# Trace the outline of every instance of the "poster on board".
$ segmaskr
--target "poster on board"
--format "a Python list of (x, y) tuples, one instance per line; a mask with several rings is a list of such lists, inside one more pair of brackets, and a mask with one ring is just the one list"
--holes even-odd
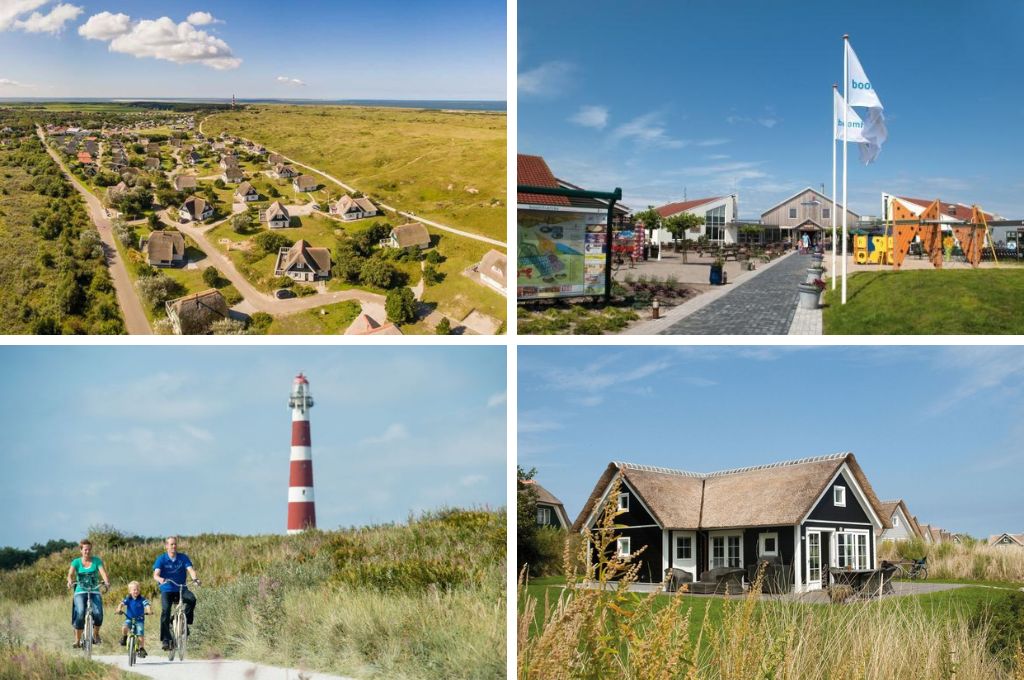
[(528, 210), (518, 210), (518, 230), (517, 299), (522, 300), (564, 297), (600, 295), (605, 293), (606, 241), (606, 215), (599, 213)]

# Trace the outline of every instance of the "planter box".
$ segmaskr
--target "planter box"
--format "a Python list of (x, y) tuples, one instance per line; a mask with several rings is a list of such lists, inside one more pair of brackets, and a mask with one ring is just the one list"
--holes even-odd
[(807, 276), (805, 280), (806, 283), (813, 283), (813, 281), (817, 279), (824, 280), (824, 275), (825, 269), (822, 267), (811, 267), (806, 270)]
[(815, 285), (807, 283), (802, 283), (798, 285), (799, 295), (799, 307), (802, 309), (816, 309), (820, 307), (820, 299), (822, 291)]

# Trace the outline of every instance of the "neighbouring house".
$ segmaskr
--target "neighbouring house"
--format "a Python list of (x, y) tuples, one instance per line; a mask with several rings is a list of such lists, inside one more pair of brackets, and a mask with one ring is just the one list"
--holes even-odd
[(184, 158), (186, 163), (190, 165), (195, 165), (200, 163), (202, 159), (200, 155), (195, 151), (191, 151), (186, 154)]
[(523, 480), (525, 487), (534, 489), (536, 500), (536, 522), (538, 526), (545, 526), (563, 529), (569, 529), (570, 525), (563, 503), (535, 480)]
[[(764, 243), (774, 243), (786, 241), (795, 244), (801, 241), (804, 234), (808, 234), (811, 244), (821, 243), (825, 237), (831, 238), (832, 211), (836, 209), (831, 199), (810, 187), (806, 187), (768, 209), (761, 214), (762, 239)], [(848, 230), (860, 220), (860, 214), (847, 210), (847, 226)], [(835, 216), (837, 225), (842, 225), (842, 212), (837, 212)]]
[(125, 180), (132, 180), (136, 179), (144, 173), (139, 168), (131, 167), (127, 167), (122, 169), (120, 173), (121, 177)]
[(229, 309), (226, 300), (220, 292), (214, 289), (204, 291), (169, 301), (164, 306), (175, 333), (181, 335), (199, 335), (211, 333), (213, 323), (228, 317)]
[(192, 175), (176, 175), (173, 180), (173, 185), (177, 191), (182, 191), (197, 188), (196, 176)]
[(429, 233), (424, 225), (418, 222), (414, 222), (394, 227), (387, 238), (380, 241), (382, 247), (396, 248), (417, 247), (421, 249), (429, 248), (431, 241)]
[(250, 182), (246, 181), (239, 185), (234, 194), (237, 200), (245, 202), (259, 201), (259, 192), (254, 188)]
[(183, 235), (176, 230), (153, 231), (146, 241), (144, 248), (148, 264), (159, 267), (171, 267), (179, 265), (183, 262), (185, 253), (185, 243)]
[(361, 313), (345, 331), (344, 335), (402, 335), (401, 330), (394, 324), (389, 322), (382, 324), (365, 313)]
[(155, 156), (159, 155), (160, 151), (160, 144), (156, 142), (152, 142), (146, 145), (146, 151), (147, 155), (151, 155)]
[(881, 507), (883, 515), (888, 518), (891, 526), (881, 531), (879, 535), (879, 541), (902, 541), (914, 539), (924, 539), (921, 529), (918, 525), (902, 499), (886, 501), (881, 501)]
[(304, 240), (299, 240), (292, 247), (281, 247), (275, 266), (275, 276), (287, 276), (297, 281), (306, 282), (328, 279), (330, 275), (331, 261), (329, 248), (312, 247)]
[[(654, 208), (663, 220), (684, 213), (688, 213), (704, 217), (704, 224), (696, 231), (688, 231), (682, 236), (693, 241), (705, 236), (709, 242), (723, 244), (738, 243), (738, 227), (736, 221), (738, 210), (738, 194), (734, 194), (674, 202)], [(663, 227), (652, 232), (651, 241), (657, 244), (671, 244), (673, 240), (672, 233)]]
[(483, 257), (477, 266), (477, 270), (481, 281), (503, 295), (507, 293), (507, 255), (495, 249), (490, 249)]
[(267, 162), (272, 166), (283, 165), (285, 162), (285, 158), (281, 154), (275, 153), (271, 153), (268, 157)]
[(116, 185), (107, 188), (105, 194), (105, 199), (106, 205), (110, 206), (113, 205), (129, 191), (128, 185), (123, 180)]
[(286, 208), (278, 201), (274, 201), (265, 212), (264, 216), (264, 220), (269, 228), (273, 229), (289, 227), (291, 223), (290, 216)]
[(213, 216), (214, 210), (212, 206), (205, 199), (193, 195), (186, 199), (181, 207), (178, 211), (180, 221), (185, 222), (201, 222), (206, 220)]
[(995, 535), (989, 537), (988, 542), (989, 546), (1024, 548), (1024, 533), (1017, 534), (1003, 533)]
[(287, 179), (295, 177), (298, 173), (289, 165), (279, 163), (274, 166), (273, 173), (275, 177), (282, 179)]
[(149, 171), (157, 171), (161, 169), (161, 162), (159, 158), (153, 157), (147, 157), (145, 161), (144, 167)]
[(293, 190), (300, 192), (306, 192), (315, 190), (318, 185), (318, 181), (312, 175), (301, 175), (293, 179)]
[(244, 180), (244, 175), (241, 169), (237, 166), (230, 166), (225, 169), (221, 176), (224, 182), (233, 184), (241, 182)]
[(685, 571), (695, 581), (702, 572), (721, 567), (741, 569), (750, 581), (762, 559), (781, 565), (780, 578), (784, 588), (800, 592), (821, 589), (829, 584), (829, 568), (874, 569), (877, 565), (875, 532), (890, 527), (874, 491), (852, 452), (707, 473), (699, 473), (620, 462), (610, 463), (599, 479), (572, 529), (587, 534), (599, 522), (599, 515), (614, 485), (618, 483), (618, 497), (612, 500), (622, 513), (616, 517), (617, 553), (626, 556), (638, 553), (639, 582), (661, 583), (668, 568)]
[(331, 206), (331, 212), (336, 215), (347, 221), (356, 220), (374, 216), (379, 214), (377, 207), (368, 199), (364, 197), (354, 198), (346, 194), (343, 196)]
[(219, 165), (222, 169), (226, 169), (232, 167), (239, 167), (238, 157), (232, 154), (228, 154), (222, 156), (220, 160)]
[(77, 152), (77, 161), (84, 165), (90, 165), (94, 163), (93, 156), (89, 152), (85, 151)]

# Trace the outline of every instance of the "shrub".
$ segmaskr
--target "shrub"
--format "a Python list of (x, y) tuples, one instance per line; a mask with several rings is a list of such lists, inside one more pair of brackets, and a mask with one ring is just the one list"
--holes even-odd
[(451, 335), (451, 325), (449, 319), (446, 317), (442, 317), (441, 321), (437, 325), (435, 328), (435, 334), (440, 335)]
[(221, 280), (219, 271), (213, 266), (209, 266), (204, 269), (202, 276), (203, 279), (206, 284), (211, 287), (217, 287)]
[(360, 271), (359, 278), (362, 283), (384, 289), (390, 288), (395, 284), (397, 271), (393, 265), (377, 257), (372, 257), (364, 260)]
[(979, 612), (972, 618), (972, 626), (980, 630), (985, 630), (987, 625), (987, 637), (990, 651), (1008, 664), (1019, 646), (1024, 646), (1024, 592), (1011, 592), (1005, 597), (995, 600), (987, 612)]
[(268, 330), (273, 321), (273, 317), (269, 314), (264, 312), (255, 312), (250, 318), (248, 329), (247, 329), (250, 334), (263, 334)]
[(389, 290), (386, 297), (385, 306), (388, 320), (393, 323), (398, 324), (408, 323), (415, 320), (416, 312), (416, 300), (411, 290), (405, 286), (400, 288), (394, 288)]
[(265, 231), (255, 236), (253, 240), (262, 251), (263, 257), (267, 254), (276, 254), (281, 248), (293, 246), (294, 242), (285, 235), (272, 231)]

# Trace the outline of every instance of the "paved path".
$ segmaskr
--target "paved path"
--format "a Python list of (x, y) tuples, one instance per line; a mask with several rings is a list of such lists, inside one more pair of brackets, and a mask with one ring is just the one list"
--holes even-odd
[(793, 254), (779, 261), (771, 268), (739, 284), (736, 288), (710, 304), (666, 328), (660, 334), (723, 335), (784, 335), (789, 333), (798, 302), (798, 283), (806, 279), (806, 270), (811, 264), (811, 257), (807, 255)]
[[(502, 241), (465, 231), (424, 218), (408, 212), (404, 212), (382, 202), (378, 201), (381, 207), (408, 218), (436, 228), (445, 231), (507, 249), (507, 243)], [(308, 169), (336, 183), (352, 194), (359, 190), (326, 173), (321, 170), (297, 161), (284, 155), (279, 154), (286, 160), (294, 165)], [(205, 135), (202, 129), (205, 118), (199, 124), (199, 132)], [(267, 147), (267, 153), (279, 153)], [(252, 141), (241, 137), (237, 137), (246, 141)]]
[[(169, 661), (164, 654), (151, 653), (146, 659), (138, 660), (135, 666), (130, 668), (131, 672), (159, 680), (179, 680), (185, 678), (192, 680), (353, 680), (346, 677), (270, 666), (239, 660), (219, 660), (187, 659), (183, 661)], [(93, 656), (93, 659), (122, 669), (129, 670), (127, 654), (114, 656)]]
[(231, 259), (220, 251), (206, 236), (205, 232), (223, 221), (200, 228), (191, 223), (185, 224), (167, 218), (166, 211), (161, 211), (160, 216), (164, 223), (174, 227), (191, 237), (206, 254), (210, 264), (214, 266), (234, 285), (253, 311), (260, 311), (275, 315), (287, 315), (333, 303), (348, 300), (357, 300), (363, 307), (363, 311), (371, 313), (370, 309), (376, 310), (383, 309), (385, 300), (384, 296), (360, 290), (337, 291), (281, 300), (254, 287), (237, 269)]
[(115, 289), (116, 297), (122, 312), (126, 329), (129, 334), (139, 334), (144, 335), (152, 333), (141, 302), (117, 250), (110, 222), (100, 201), (79, 182), (68, 170), (59, 156), (47, 144), (41, 127), (37, 127), (37, 133), (45, 149), (58, 165), (72, 185), (83, 196), (90, 216), (102, 240), (106, 262)]

